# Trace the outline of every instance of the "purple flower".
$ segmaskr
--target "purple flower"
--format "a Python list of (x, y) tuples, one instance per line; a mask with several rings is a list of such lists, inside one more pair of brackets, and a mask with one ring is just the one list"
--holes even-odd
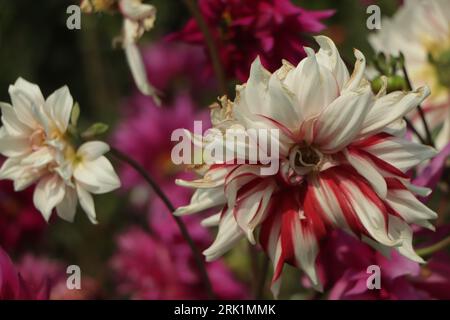
[[(241, 81), (246, 81), (252, 61), (259, 55), (263, 64), (271, 71), (275, 71), (281, 64), (282, 59), (286, 59), (293, 64), (297, 64), (305, 55), (303, 46), (308, 43), (305, 34), (320, 32), (324, 27), (321, 20), (329, 17), (333, 14), (333, 10), (319, 11), (311, 11), (295, 6), (288, 0), (199, 0), (199, 7), (212, 33), (217, 45), (221, 61), (229, 76), (234, 76)], [(206, 45), (203, 36), (195, 20), (191, 18), (180, 33), (172, 34), (169, 38), (203, 46), (206, 51)]]

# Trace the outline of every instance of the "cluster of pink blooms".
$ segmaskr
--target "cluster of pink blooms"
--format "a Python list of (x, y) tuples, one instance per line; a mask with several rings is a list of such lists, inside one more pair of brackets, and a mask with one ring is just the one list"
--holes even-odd
[[(449, 299), (450, 273), (450, 256), (442, 252), (435, 254), (427, 263), (426, 267), (421, 267), (419, 263), (407, 259), (396, 252), (392, 252), (391, 256), (385, 256), (368, 245), (361, 242), (345, 233), (336, 231), (331, 234), (323, 245), (318, 260), (319, 275), (324, 286), (324, 290), (328, 292), (327, 298), (333, 300), (350, 299), (381, 300)], [(367, 279), (370, 274), (367, 270), (370, 265), (379, 266), (381, 271), (381, 290), (367, 290)], [(448, 234), (448, 230), (439, 230), (434, 238), (438, 238), (439, 233)], [(307, 288), (311, 285), (305, 277), (304, 282)]]
[[(271, 72), (279, 67), (284, 59), (296, 65), (305, 55), (304, 47), (308, 42), (304, 34), (321, 32), (326, 26), (321, 21), (333, 15), (333, 10), (319, 11), (310, 11), (294, 5), (288, 0), (250, 0), (246, 1), (234, 0), (199, 0), (199, 7), (210, 29), (218, 48), (221, 62), (229, 76), (235, 77), (243, 82), (247, 80), (251, 64), (258, 55), (262, 62)], [(195, 20), (191, 19), (179, 33), (170, 36), (170, 38), (189, 43), (200, 45), (206, 48), (203, 35)]]

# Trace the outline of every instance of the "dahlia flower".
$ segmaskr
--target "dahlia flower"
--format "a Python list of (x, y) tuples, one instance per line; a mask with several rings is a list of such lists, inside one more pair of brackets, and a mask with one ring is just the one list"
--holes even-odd
[[(369, 37), (369, 41), (374, 49), (389, 54), (398, 55), (401, 51), (405, 57), (405, 65), (413, 85), (421, 86), (425, 84), (430, 85), (431, 95), (424, 102), (424, 109), (428, 123), (432, 129), (438, 129), (443, 125), (436, 140), (436, 147), (441, 150), (450, 140), (450, 103), (449, 99), (450, 73), (450, 3), (446, 0), (405, 0), (404, 4), (392, 18), (383, 18), (381, 29)], [(420, 118), (416, 111), (412, 116), (415, 126), (422, 130)]]
[[(294, 5), (288, 0), (199, 0), (199, 8), (216, 42), (219, 52), (221, 62), (229, 76), (235, 76), (241, 81), (247, 80), (249, 67), (258, 54), (264, 64), (272, 71), (279, 67), (282, 58), (286, 59), (292, 63), (298, 63), (305, 55), (302, 45), (307, 44), (305, 34), (318, 32), (323, 30), (324, 26), (321, 20), (329, 17), (333, 14), (333, 10), (317, 11), (310, 11)], [(181, 32), (173, 34), (170, 38), (202, 46), (207, 50), (203, 35), (195, 20), (191, 18)]]
[[(417, 200), (414, 194), (426, 194), (430, 190), (413, 187), (405, 173), (412, 167), (436, 154), (433, 148), (408, 141), (403, 138), (405, 124), (402, 117), (416, 107), (429, 93), (428, 87), (423, 87), (411, 92), (393, 92), (385, 95), (385, 86), (377, 95), (373, 94), (369, 83), (365, 78), (365, 56), (355, 49), (356, 64), (351, 77), (332, 40), (321, 35), (316, 39), (321, 48), (316, 54), (311, 48), (304, 48), (308, 56), (295, 67), (285, 61), (282, 67), (272, 74), (263, 67), (259, 59), (253, 61), (248, 82), (238, 87), (234, 103), (229, 102), (223, 109), (212, 108), (212, 121), (217, 131), (259, 129), (272, 129), (278, 132), (279, 153), (270, 156), (278, 163), (278, 169), (273, 175), (264, 170), (268, 165), (262, 163), (260, 156), (268, 146), (260, 143), (255, 149), (252, 136), (245, 140), (246, 152), (235, 154), (235, 161), (206, 164), (201, 168), (203, 178), (193, 181), (178, 180), (177, 184), (197, 189), (188, 205), (177, 209), (175, 215), (191, 214), (205, 209), (220, 207), (219, 212), (206, 220), (204, 225), (219, 225), (216, 241), (203, 253), (209, 261), (219, 258), (245, 236), (252, 243), (256, 243), (255, 229), (259, 229), (259, 243), (273, 262), (274, 272), (272, 290), (277, 295), (284, 263), (288, 263), (304, 270), (314, 284), (320, 288), (315, 266), (320, 241), (334, 228), (342, 229), (381, 249), (393, 248), (413, 261), (424, 262), (413, 250), (410, 223), (432, 228), (428, 220), (436, 217), (435, 213)], [(207, 136), (205, 150), (216, 143), (218, 148), (223, 148), (223, 140), (211, 139)], [(249, 161), (257, 152), (257, 163)]]
[(116, 40), (121, 43), (126, 55), (127, 61), (137, 87), (143, 94), (151, 96), (159, 103), (155, 88), (148, 82), (144, 64), (140, 53), (136, 43), (143, 35), (147, 31), (153, 28), (156, 17), (156, 8), (149, 4), (142, 3), (142, 0), (83, 0), (81, 4), (82, 10), (87, 13), (98, 12), (119, 11), (123, 17), (123, 23), (121, 35)]
[(34, 204), (48, 222), (54, 207), (60, 217), (68, 221), (73, 221), (78, 201), (92, 223), (96, 223), (96, 214), (92, 194), (101, 194), (114, 190), (120, 186), (120, 182), (110, 162), (103, 155), (110, 150), (106, 143), (98, 141), (92, 141), (84, 143), (76, 149), (67, 131), (73, 107), (73, 99), (67, 86), (58, 89), (45, 100), (38, 86), (20, 78), (9, 89), (12, 105), (5, 103), (0, 103), (3, 125), (0, 129), (0, 153), (7, 158), (0, 169), (0, 179), (13, 180), (15, 191), (20, 191), (37, 182), (33, 197)]

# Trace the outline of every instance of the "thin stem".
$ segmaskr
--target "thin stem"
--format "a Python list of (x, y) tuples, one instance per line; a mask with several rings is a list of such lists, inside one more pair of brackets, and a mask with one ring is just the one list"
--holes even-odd
[[(425, 131), (427, 139), (427, 144), (433, 147), (435, 147), (434, 141), (433, 140), (432, 135), (425, 117), (425, 114), (420, 104), (416, 107), (418, 108), (419, 115), (422, 121)], [(409, 90), (413, 90), (412, 84), (411, 82), (405, 66), (406, 65), (402, 64), (402, 71)]]
[(193, 17), (196, 21), (199, 28), (203, 34), (209, 53), (213, 67), (215, 73), (217, 78), (220, 90), (222, 94), (227, 94), (227, 87), (225, 74), (222, 66), (215, 41), (201, 12), (200, 11), (196, 1), (194, 0), (183, 0), (186, 6), (187, 6)]
[[(151, 187), (158, 196), (160, 198), (171, 213), (175, 212), (175, 208), (164, 192), (142, 166), (133, 159), (129, 157), (116, 148), (111, 147), (110, 153), (120, 160), (128, 164), (141, 175), (144, 179)], [(180, 230), (184, 239), (186, 240), (194, 256), (195, 262), (199, 270), (207, 295), (211, 299), (215, 298), (206, 268), (202, 257), (182, 220), (175, 215), (171, 214)]]
[(450, 246), (450, 236), (447, 236), (447, 237), (440, 241), (435, 244), (431, 245), (431, 246), (419, 249), (416, 250), (416, 252), (419, 256), (423, 256), (422, 257), (431, 255), (447, 247), (448, 246)]
[(408, 129), (409, 129), (415, 134), (422, 144), (427, 144), (426, 141), (413, 125), (409, 119), (405, 117), (402, 119), (404, 119), (407, 125)]

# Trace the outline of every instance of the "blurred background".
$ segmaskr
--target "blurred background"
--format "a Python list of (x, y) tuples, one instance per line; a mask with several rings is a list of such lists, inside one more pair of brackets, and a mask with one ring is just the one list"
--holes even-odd
[[(170, 133), (178, 127), (191, 128), (195, 119), (208, 119), (207, 106), (215, 101), (220, 92), (214, 76), (207, 66), (208, 60), (202, 47), (182, 40), (174, 34), (179, 33), (192, 16), (181, 0), (157, 0), (145, 1), (157, 7), (157, 18), (154, 30), (146, 33), (139, 43), (145, 62), (150, 82), (162, 92), (163, 108), (156, 107), (152, 99), (138, 93), (127, 65), (123, 50), (112, 45), (113, 40), (120, 32), (122, 20), (119, 14), (100, 13), (91, 15), (82, 14), (81, 30), (67, 30), (66, 23), (68, 6), (78, 2), (67, 0), (32, 1), (28, 0), (0, 0), (0, 101), (9, 102), (8, 86), (21, 77), (39, 85), (45, 97), (67, 83), (74, 98), (81, 105), (81, 126), (98, 121), (110, 124), (110, 129), (104, 138), (141, 163), (158, 181), (177, 206), (189, 201), (189, 191), (176, 187), (173, 182), (176, 177), (189, 177), (189, 173), (170, 162)], [(51, 298), (64, 299), (124, 298), (149, 299), (204, 298), (204, 293), (189, 250), (165, 208), (140, 178), (128, 167), (116, 162), (124, 188), (113, 193), (95, 197), (99, 225), (92, 225), (81, 210), (77, 213), (75, 223), (71, 224), (54, 217), (48, 225), (32, 205), (32, 190), (14, 193), (9, 181), (0, 181), (0, 245), (8, 254), (26, 279), (38, 285), (46, 276), (52, 280)], [(373, 53), (367, 41), (366, 6), (375, 2), (380, 6), (382, 15), (392, 15), (398, 6), (398, 1), (315, 0), (311, 1), (291, 1), (296, 5), (313, 10), (334, 10), (334, 14), (320, 20), (324, 25), (322, 33), (331, 37), (339, 48), (345, 61), (354, 62), (352, 48), (358, 48), (370, 58)], [(252, 261), (263, 259), (261, 254), (244, 243), (222, 260), (207, 266), (218, 297), (237, 299), (254, 297), (257, 290), (254, 286), (255, 266)], [(324, 298), (311, 290), (298, 271), (289, 268), (282, 294), (284, 298)], [(212, 240), (214, 232), (199, 226), (200, 217), (193, 217), (185, 220), (198, 246), (205, 249)], [(67, 265), (78, 265), (82, 269), (82, 291), (71, 292), (65, 289), (66, 269)], [(227, 81), (230, 86), (240, 81), (230, 74)], [(272, 297), (266, 287), (261, 294), (266, 297)]]

